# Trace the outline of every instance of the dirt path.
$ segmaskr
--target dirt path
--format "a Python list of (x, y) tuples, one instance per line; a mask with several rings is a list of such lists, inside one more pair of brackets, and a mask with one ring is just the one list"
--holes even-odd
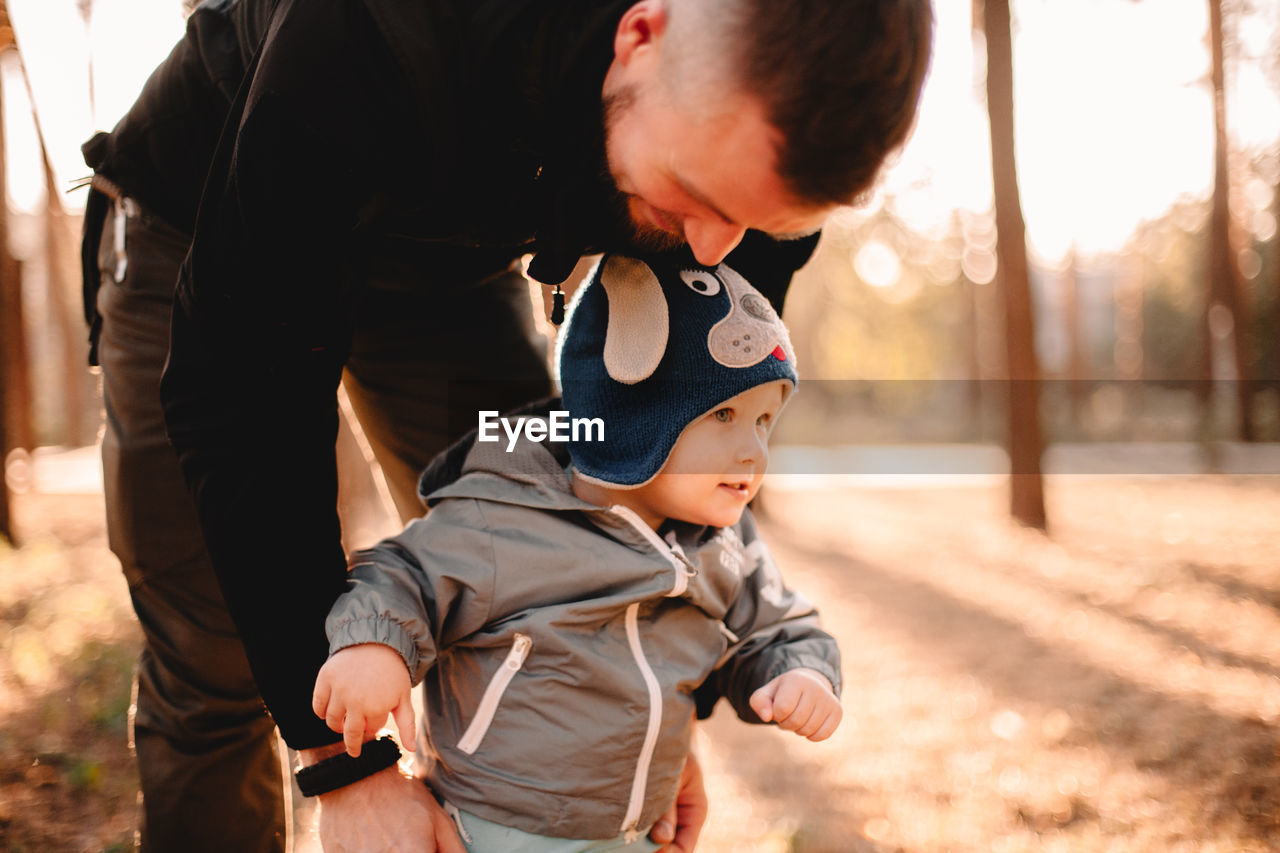
[[(846, 723), (832, 740), (817, 745), (770, 728), (745, 726), (723, 705), (700, 735), (714, 809), (700, 851), (937, 852), (1087, 851), (1201, 853), (1280, 850), (1280, 488), (1277, 478), (1073, 478), (1050, 481), (1051, 540), (1006, 522), (1001, 488), (768, 490), (766, 536), (790, 583), (817, 601), (844, 651)], [(0, 557), (0, 850), (130, 850), (135, 782), (124, 741), (128, 671), (137, 641), (123, 582), (105, 545), (98, 497), (24, 495), (17, 504), (27, 546)]]
[(830, 743), (815, 745), (774, 731), (766, 742), (721, 709), (712, 725), (714, 762), (728, 784), (745, 785), (760, 825), (750, 825), (745, 808), (715, 818), (713, 850), (751, 849), (750, 836), (774, 838), (775, 850), (831, 851), (1259, 851), (1280, 849), (1280, 757), (1276, 726), (1280, 706), (1280, 484), (1274, 479), (1076, 479), (1055, 481), (1049, 494), (1053, 540), (1012, 526), (1004, 520), (1001, 489), (769, 493), (769, 541), (790, 582), (818, 601), (844, 649), (846, 724)]
[(117, 562), (107, 549), (101, 495), (24, 495), (15, 498), (15, 526), (25, 543), (17, 552), (0, 545), (0, 766), (0, 849), (7, 851), (122, 851), (131, 850), (137, 777), (126, 744), (126, 719), (130, 698), (130, 673), (140, 639)]

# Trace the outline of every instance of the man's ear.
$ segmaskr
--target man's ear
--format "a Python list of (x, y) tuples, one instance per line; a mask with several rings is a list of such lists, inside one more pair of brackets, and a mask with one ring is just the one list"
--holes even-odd
[(636, 60), (656, 60), (668, 20), (668, 11), (664, 0), (640, 0), (626, 11), (619, 22), (615, 35), (615, 62), (625, 67)]

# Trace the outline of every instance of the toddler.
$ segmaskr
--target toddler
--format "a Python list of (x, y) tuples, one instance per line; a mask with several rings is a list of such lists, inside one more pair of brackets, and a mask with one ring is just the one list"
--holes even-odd
[(564, 410), (575, 420), (597, 419), (604, 431), (581, 429), (566, 443), (532, 441), (549, 430), (525, 430), (517, 439), (471, 442), (457, 480), (435, 489), (429, 468), (421, 488), (431, 512), (398, 535), (354, 557), (348, 591), (335, 603), (327, 623), (332, 653), (317, 679), (315, 708), (358, 754), (361, 742), (393, 713), (403, 736), (413, 730), (410, 684), (423, 683), (427, 721), (420, 743), (425, 779), (456, 821), (463, 841), (472, 852), (654, 850), (645, 834), (674, 801), (695, 718), (723, 695), (746, 722), (773, 723), (816, 741), (829, 737), (841, 720), (839, 654), (809, 601), (786, 588), (747, 508), (765, 474), (768, 435), (798, 380), (787, 330), (769, 303), (730, 267), (703, 268), (608, 255), (574, 296), (557, 351)]

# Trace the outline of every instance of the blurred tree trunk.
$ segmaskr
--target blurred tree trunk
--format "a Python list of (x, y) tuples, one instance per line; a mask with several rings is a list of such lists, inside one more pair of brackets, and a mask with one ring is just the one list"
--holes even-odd
[(50, 308), (61, 340), (61, 388), (65, 420), (62, 443), (74, 447), (88, 446), (96, 441), (96, 416), (92, 424), (88, 419), (92, 401), (96, 401), (96, 380), (86, 368), (87, 334), (82, 314), (74, 304), (79, 291), (76, 286), (78, 250), (76, 239), (78, 229), (76, 219), (68, 214), (62, 204), (49, 157), (41, 133), (40, 140), (44, 165), (47, 203), (44, 214), (47, 290)]
[(1249, 351), (1250, 325), (1244, 291), (1244, 283), (1231, 242), (1231, 224), (1226, 113), (1222, 0), (1208, 0), (1212, 65), (1211, 73), (1215, 128), (1214, 192), (1212, 204), (1208, 296), (1204, 322), (1206, 361), (1213, 362), (1214, 335), (1210, 316), (1215, 306), (1221, 306), (1230, 318), (1231, 354), (1235, 376), (1234, 388), (1239, 438), (1244, 441), (1256, 440), (1251, 408), (1252, 387)]
[[(96, 381), (85, 368), (87, 346), (82, 313), (75, 304), (79, 291), (76, 282), (79, 265), (78, 228), (76, 222), (65, 210), (49, 156), (45, 136), (27, 70), (18, 51), (19, 64), (32, 108), (32, 120), (41, 154), (46, 194), (44, 217), (44, 242), (47, 282), (46, 293), (62, 351), (60, 381), (64, 420), (61, 443), (75, 447), (93, 444), (96, 439)], [(92, 423), (86, 418), (92, 408), (95, 417)]]
[[(979, 325), (981, 313), (978, 304), (978, 287), (970, 278), (961, 263), (955, 285), (961, 308), (961, 337), (960, 344), (965, 366), (964, 372), (965, 382), (964, 397), (967, 408), (967, 422), (969, 431), (976, 440), (981, 440), (983, 435), (982, 394), (983, 373), (980, 352)], [(959, 211), (953, 210), (951, 214), (949, 238), (957, 240), (957, 249), (962, 257), (965, 250), (964, 226)]]
[(1065, 318), (1068, 358), (1067, 369), (1068, 397), (1073, 423), (1080, 423), (1084, 405), (1084, 384), (1086, 377), (1086, 360), (1083, 342), (1077, 254), (1073, 244), (1066, 258), (1062, 282), (1062, 308)]
[[(9, 543), (13, 543), (12, 525), (7, 478), (4, 474), (3, 459), (0, 459), (0, 540)], [(0, 456), (3, 456), (6, 445), (6, 430), (2, 418), (0, 418)], [(6, 393), (4, 385), (0, 382), (0, 410), (4, 407), (6, 399)]]
[[(3, 258), (7, 253), (0, 249), (0, 538), (12, 543), (13, 539), (8, 486), (6, 473), (8, 453), (12, 446), (9, 425), (14, 398), (11, 365), (14, 341), (10, 334), (13, 326), (12, 306), (21, 302), (10, 298), (10, 292), (14, 289), (8, 265), (3, 263)], [(0, 247), (7, 243), (7, 213), (5, 205), (0, 205)], [(5, 189), (3, 132), (0, 127), (0, 199)]]
[(982, 17), (987, 50), (987, 94), (991, 136), (993, 181), (997, 237), (998, 281), (1004, 302), (1009, 397), (1008, 408), (1008, 436), (1011, 471), (1011, 514), (1022, 524), (1042, 530), (1047, 526), (1041, 467), (1043, 444), (1039, 411), (1040, 371), (1034, 345), (1034, 326), (1025, 235), (1025, 226), (1020, 204), (1014, 146), (1012, 39), (1009, 0), (984, 0)]
[[(1, 411), (6, 426), (7, 442), (4, 446), (4, 452), (19, 448), (30, 451), (35, 445), (34, 434), (30, 360), (22, 298), (23, 265), (8, 252), (8, 233), (7, 210), (0, 210), (0, 279), (0, 383), (6, 388), (6, 400)], [(0, 177), (0, 193), (5, 189), (4, 177)], [(3, 157), (3, 143), (0, 141), (0, 157)]]
[(1278, 227), (1277, 233), (1272, 235), (1270, 315), (1272, 334), (1264, 334), (1262, 342), (1271, 366), (1268, 377), (1274, 389), (1280, 394), (1280, 332), (1276, 332), (1280, 327), (1280, 180), (1273, 189), (1272, 214)]
[[(22, 333), (21, 300), (21, 279), (13, 274), (16, 265), (9, 262), (8, 239), (6, 154), (3, 123), (0, 121), (0, 536), (12, 544), (13, 532), (5, 463), (10, 449), (21, 446), (18, 434), (30, 410), (21, 399), (20, 389), (25, 387), (25, 337)], [(12, 33), (4, 6), (0, 3), (0, 53), (12, 42)], [(3, 97), (0, 89), (0, 113), (2, 113)]]
[(978, 286), (962, 271), (959, 278), (964, 312), (964, 326), (966, 333), (964, 343), (966, 360), (968, 421), (972, 434), (980, 440), (984, 433), (983, 402), (983, 376), (980, 346), (979, 326), (981, 310), (978, 302), (980, 294)]
[[(1144, 286), (1146, 271), (1143, 251), (1138, 247), (1120, 259), (1113, 287), (1113, 297), (1115, 314), (1113, 359), (1117, 376), (1122, 380), (1122, 418), (1131, 425), (1140, 421), (1144, 400), (1144, 385), (1142, 380), (1146, 371), (1144, 349)], [(1141, 247), (1149, 243), (1145, 226), (1139, 224), (1134, 235), (1134, 246)]]

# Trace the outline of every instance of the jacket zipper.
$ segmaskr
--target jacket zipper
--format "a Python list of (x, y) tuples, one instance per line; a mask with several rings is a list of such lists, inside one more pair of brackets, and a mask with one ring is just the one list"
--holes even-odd
[(629, 805), (624, 817), (621, 830), (626, 836), (626, 842), (630, 843), (640, 837), (637, 826), (645, 800), (648, 773), (660, 730), (662, 715), (662, 699), (659, 683), (645, 656), (640, 642), (638, 618), (639, 602), (629, 605), (625, 615), (626, 634), (633, 656), (647, 687), (650, 705), (648, 726), (640, 755), (636, 766)]
[(672, 547), (666, 542), (630, 508), (622, 505), (615, 505), (609, 510), (626, 521), (633, 527), (664, 557), (670, 562), (675, 570), (675, 580), (672, 590), (666, 593), (666, 597), (677, 597), (684, 594), (687, 589), (689, 579), (696, 575), (696, 571), (691, 568), (688, 563), (675, 553)]
[[(628, 808), (624, 817), (621, 830), (624, 834), (626, 843), (633, 843), (640, 835), (637, 825), (644, 805), (649, 770), (662, 723), (662, 698), (659, 682), (645, 656), (640, 642), (638, 616), (639, 602), (630, 604), (625, 615), (626, 632), (633, 656), (645, 682), (650, 702), (650, 711), (647, 731), (637, 763)], [(666, 542), (630, 508), (620, 505), (611, 506), (611, 512), (626, 521), (648, 541), (654, 549), (673, 566), (675, 577), (672, 589), (666, 593), (666, 597), (678, 597), (687, 590), (689, 579), (696, 575), (696, 571)]]
[(517, 633), (512, 648), (486, 688), (473, 719), (456, 746), (462, 752), (469, 755), (475, 752), (490, 727), (502, 696), (510, 682), (521, 668), (531, 649), (532, 641), (528, 635)]

